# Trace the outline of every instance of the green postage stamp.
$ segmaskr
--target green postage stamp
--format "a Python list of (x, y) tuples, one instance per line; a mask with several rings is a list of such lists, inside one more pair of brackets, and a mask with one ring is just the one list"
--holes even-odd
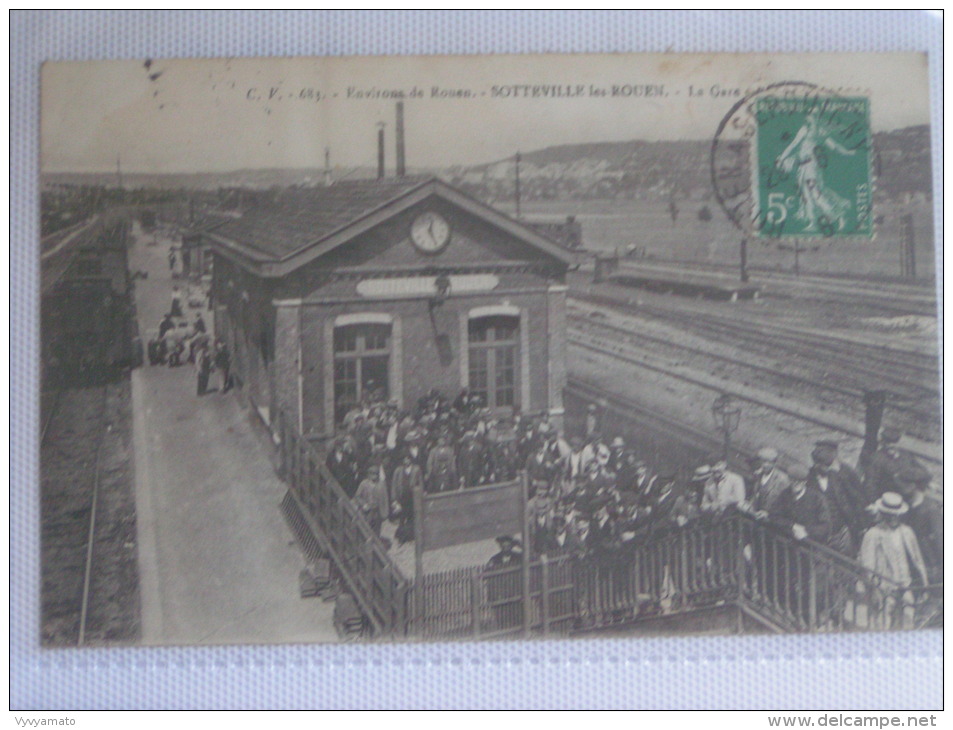
[(871, 210), (872, 192), (869, 99), (862, 97), (831, 97), (809, 96), (784, 98), (767, 96), (756, 100), (756, 164), (754, 168), (755, 228), (759, 236), (773, 238), (871, 236), (873, 231)]

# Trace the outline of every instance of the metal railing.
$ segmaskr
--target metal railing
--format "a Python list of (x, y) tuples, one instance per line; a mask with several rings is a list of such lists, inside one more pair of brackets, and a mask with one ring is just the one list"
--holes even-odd
[(323, 550), (332, 557), (349, 589), (367, 617), (375, 635), (402, 636), (407, 632), (410, 582), (401, 572), (387, 552), (387, 547), (375, 533), (331, 474), (318, 450), (298, 434), (283, 412), (278, 412), (274, 421), (278, 444), (278, 471), (289, 484), (289, 493), (294, 500), (300, 513)]
[(411, 626), (411, 633), (427, 637), (493, 637), (563, 634), (630, 624), (643, 619), (685, 614), (720, 606), (735, 607), (768, 629), (780, 632), (817, 632), (922, 628), (942, 625), (942, 586), (901, 587), (824, 546), (787, 537), (770, 526), (738, 513), (724, 517), (698, 520), (680, 529), (644, 532), (629, 544), (581, 555), (564, 553), (531, 558), (526, 571), (521, 563), (503, 568), (475, 567), (428, 575), (415, 583), (414, 591), (422, 591), (422, 610)]
[(738, 512), (715, 517), (702, 517), (681, 528), (644, 531), (627, 543), (610, 544), (584, 553), (556, 552), (499, 568), (476, 566), (407, 578), (388, 555), (388, 549), (330, 473), (320, 451), (300, 435), (284, 413), (278, 412), (274, 420), (279, 472), (289, 485), (289, 497), (323, 551), (330, 554), (376, 635), (481, 638), (559, 634), (625, 625), (647, 618), (688, 613), (719, 606), (734, 607), (769, 629), (780, 632), (815, 632), (922, 628), (942, 625), (942, 585), (903, 587), (864, 568), (855, 561), (811, 540), (799, 541), (765, 523)]

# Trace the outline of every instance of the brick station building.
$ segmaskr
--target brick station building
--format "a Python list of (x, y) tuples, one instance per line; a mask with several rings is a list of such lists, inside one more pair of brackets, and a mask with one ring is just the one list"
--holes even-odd
[(350, 407), (366, 397), (396, 401), (400, 408), (412, 408), (419, 398), (435, 388), (452, 398), (465, 386), (480, 394), (493, 411), (548, 412), (557, 423), (562, 421), (566, 364), (565, 276), (574, 258), (566, 248), (437, 179), (400, 179), (336, 183), (325, 187), (261, 194), (240, 216), (202, 234), (214, 256), (213, 292), (217, 335), (223, 337), (232, 352), (233, 370), (243, 390), (264, 420), (271, 422), (278, 408), (294, 421), (302, 434), (315, 441), (329, 437)]

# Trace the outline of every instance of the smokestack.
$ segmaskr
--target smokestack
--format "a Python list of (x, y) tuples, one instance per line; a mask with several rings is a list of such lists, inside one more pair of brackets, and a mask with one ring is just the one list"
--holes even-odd
[(405, 165), (404, 132), (404, 109), (402, 101), (398, 101), (396, 105), (396, 152), (397, 156), (396, 161), (396, 173), (397, 177), (403, 177), (406, 173)]
[(324, 180), (325, 186), (331, 186), (333, 181), (332, 180), (332, 176), (330, 164), (330, 152), (329, 147), (326, 147), (324, 153), (325, 151), (324, 162)]
[(385, 136), (384, 129), (385, 125), (382, 122), (378, 124), (378, 165), (377, 180), (383, 180), (385, 176)]

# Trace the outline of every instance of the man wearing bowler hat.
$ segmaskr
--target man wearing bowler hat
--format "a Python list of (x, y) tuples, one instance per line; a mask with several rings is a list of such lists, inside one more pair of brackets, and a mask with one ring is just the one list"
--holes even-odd
[(837, 461), (836, 443), (832, 449), (831, 442), (817, 442), (811, 455), (813, 464), (808, 474), (808, 487), (815, 488), (824, 496), (830, 511), (831, 519), (831, 532), (828, 543), (831, 548), (852, 558), (856, 553), (856, 549), (869, 523), (865, 508), (868, 502), (859, 482), (850, 478), (850, 473), (843, 469), (834, 468)]
[(509, 535), (501, 535), (495, 539), (500, 548), (499, 552), (492, 556), (486, 565), (486, 570), (493, 572), (486, 577), (487, 598), (495, 617), (496, 628), (503, 629), (520, 626), (523, 618), (522, 595), (522, 576), (519, 570), (503, 570), (507, 568), (515, 568), (521, 564), (523, 557), (521, 542)]

